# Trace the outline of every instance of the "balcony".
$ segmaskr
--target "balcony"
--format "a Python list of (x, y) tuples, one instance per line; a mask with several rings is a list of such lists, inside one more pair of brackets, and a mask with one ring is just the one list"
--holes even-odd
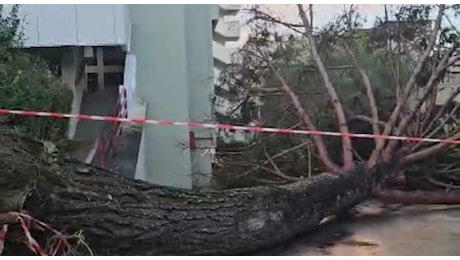
[(213, 37), (214, 41), (218, 42), (223, 45), (228, 41), (238, 41), (240, 37), (241, 31), (241, 26), (239, 20), (235, 17), (223, 17), (217, 21), (217, 24), (214, 30), (214, 34)]

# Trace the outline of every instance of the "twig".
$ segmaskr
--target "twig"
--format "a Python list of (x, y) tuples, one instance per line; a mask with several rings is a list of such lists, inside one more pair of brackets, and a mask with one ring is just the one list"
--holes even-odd
[[(460, 93), (460, 86), (458, 86), (454, 92), (450, 95), (448, 99), (441, 108), (437, 114), (434, 119), (430, 120), (430, 124), (426, 127), (424, 133), (423, 131), (422, 136), (424, 136), (428, 134), (428, 132), (436, 121), (442, 116), (447, 108), (452, 102)], [(429, 118), (429, 116), (426, 117)]]
[(261, 11), (254, 8), (249, 10), (249, 11), (255, 13), (255, 20), (260, 20), (269, 22), (282, 25), (302, 35), (305, 33), (300, 30), (296, 28), (301, 28), (304, 26), (301, 24), (296, 24), (284, 22), (262, 11)]
[(268, 153), (268, 151), (266, 149), (265, 145), (263, 145), (263, 150), (266, 157), (269, 162), (273, 167), (275, 170), (275, 175), (284, 179), (289, 180), (297, 180), (297, 178), (295, 178), (288, 176), (281, 172), (281, 171), (276, 164), (272, 159)]
[[(425, 149), (411, 154), (407, 156), (402, 160), (402, 164), (407, 164), (422, 160), (426, 158), (432, 154), (446, 147), (452, 145), (450, 144), (446, 142), (447, 143), (439, 143), (435, 145), (429, 147)], [(460, 131), (459, 131), (451, 137), (446, 139), (449, 140), (456, 140), (460, 138)]]
[[(446, 124), (449, 120), (450, 119), (452, 119), (452, 117), (460, 107), (460, 103), (457, 103), (455, 106), (446, 118), (443, 120), (441, 122), (434, 130), (427, 134), (424, 133), (422, 136), (423, 136), (426, 138), (430, 138), (437, 134)], [(422, 144), (420, 143), (413, 147), (413, 150), (415, 150), (419, 148)], [(429, 128), (426, 129), (429, 130)]]
[[(420, 110), (421, 107), (428, 97), (431, 92), (434, 91), (440, 75), (447, 65), (450, 54), (446, 54), (442, 59), (430, 77), (425, 87), (426, 89), (421, 98), (416, 103), (414, 108), (410, 111), (408, 115), (404, 117), (399, 124), (396, 131), (395, 130), (395, 135), (401, 135), (403, 131), (404, 131), (408, 124), (413, 118), (416, 112)], [(393, 140), (389, 142), (389, 149), (391, 149), (398, 143)], [(452, 53), (454, 52), (449, 52)]]
[(311, 153), (311, 149), (310, 144), (307, 144), (307, 148), (308, 164), (308, 177), (311, 177), (312, 173), (312, 164)]
[(351, 119), (357, 119), (362, 121), (367, 122), (371, 124), (376, 123), (379, 125), (384, 126), (385, 124), (385, 122), (383, 121), (375, 121), (371, 118), (367, 117), (369, 116), (359, 115), (354, 115)]
[[(310, 142), (309, 140), (298, 145), (288, 149), (286, 149), (277, 154), (270, 157), (271, 160), (273, 160), (286, 154), (301, 148), (309, 144)], [(268, 159), (267, 161), (255, 166), (251, 169), (239, 175), (238, 177), (242, 177), (251, 173), (259, 169), (269, 163)]]
[(458, 185), (449, 184), (439, 181), (436, 180), (431, 177), (427, 177), (428, 182), (429, 182), (437, 186), (438, 186), (449, 189), (460, 189), (460, 186)]

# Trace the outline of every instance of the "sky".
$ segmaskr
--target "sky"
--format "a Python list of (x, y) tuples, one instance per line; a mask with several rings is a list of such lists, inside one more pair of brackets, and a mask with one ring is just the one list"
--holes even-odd
[[(314, 5), (314, 22), (315, 26), (320, 27), (325, 25), (342, 11), (344, 4), (328, 4), (320, 5)], [(283, 19), (283, 21), (292, 22), (300, 22), (297, 16), (298, 14), (296, 5), (270, 4), (265, 5), (260, 5), (264, 10), (275, 16)], [(365, 16), (367, 21), (364, 25), (366, 27), (372, 27), (377, 16), (384, 16), (384, 4), (360, 4), (356, 5), (363, 15)], [(245, 24), (242, 27), (241, 37), (239, 41), (234, 43), (228, 43), (227, 47), (233, 48), (242, 46), (248, 37), (249, 29)], [(240, 20), (244, 23), (248, 16), (243, 10), (238, 15)], [(247, 8), (247, 5), (242, 8)]]

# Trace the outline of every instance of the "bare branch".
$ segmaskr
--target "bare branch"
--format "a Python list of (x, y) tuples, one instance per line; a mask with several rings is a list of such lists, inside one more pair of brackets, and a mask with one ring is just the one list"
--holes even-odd
[[(252, 87), (250, 88), (249, 89), (248, 94), (252, 96), (269, 95), (274, 95), (279, 94), (280, 91), (283, 94), (285, 94), (281, 87)], [(326, 93), (321, 91), (313, 92), (309, 91), (305, 91), (303, 92), (293, 92), (297, 95), (321, 95)]]
[(285, 22), (270, 15), (260, 10), (253, 8), (249, 10), (250, 12), (254, 13), (254, 19), (256, 20), (260, 20), (268, 22), (282, 25), (300, 34), (304, 34), (301, 30), (297, 29), (303, 27), (303, 25), (301, 24), (296, 24)]
[[(450, 113), (449, 114), (434, 130), (429, 133), (425, 134), (425, 133), (423, 134), (424, 138), (431, 138), (439, 132), (453, 116), (460, 107), (460, 103), (457, 103)], [(417, 143), (413, 148), (413, 150), (415, 150), (419, 148), (423, 143)], [(431, 127), (431, 124), (429, 129), (428, 127), (427, 129), (428, 131)], [(432, 121), (433, 124), (435, 121)], [(437, 121), (438, 119), (435, 120)]]
[(386, 125), (384, 121), (376, 121), (373, 119), (363, 115), (356, 115), (349, 119), (357, 119), (362, 121), (367, 122), (371, 124), (376, 124), (382, 126)]
[(413, 135), (419, 136), (419, 132), (424, 130), (426, 125), (432, 114), (436, 106), (436, 102), (439, 90), (436, 86), (431, 92), (427, 100), (428, 105), (427, 105), (423, 114), (425, 115), (424, 119), (421, 123), (422, 113), (423, 112), (419, 110), (417, 113), (417, 118), (416, 131)]
[[(414, 108), (410, 111), (409, 115), (405, 116), (401, 121), (394, 135), (400, 135), (403, 133), (407, 126), (412, 120), (414, 116), (420, 109), (423, 104), (432, 93), (437, 93), (436, 87), (440, 77), (441, 73), (454, 64), (458, 60), (458, 56), (452, 58), (451, 56), (456, 50), (452, 49), (442, 58), (435, 70), (430, 77), (429, 81), (425, 87), (426, 89), (423, 95), (417, 102)], [(396, 145), (397, 141), (393, 140), (389, 142), (388, 148), (390, 152)], [(433, 99), (432, 102), (436, 102)]]
[[(275, 75), (281, 83), (282, 88), (290, 98), (295, 108), (301, 119), (307, 128), (312, 131), (316, 131), (316, 127), (314, 126), (313, 122), (310, 117), (306, 112), (299, 100), (297, 95), (295, 94), (282, 76), (273, 66), (269, 61), (267, 61), (270, 67), (275, 74)], [(313, 135), (312, 138), (318, 150), (321, 159), (325, 165), (328, 170), (334, 172), (340, 172), (340, 167), (337, 166), (330, 158), (325, 145), (321, 136), (317, 135)]]
[[(453, 144), (445, 143), (439, 143), (430, 147), (417, 152), (411, 154), (407, 156), (402, 160), (402, 164), (408, 164), (416, 162), (425, 159), (435, 153)], [(449, 140), (456, 140), (460, 138), (460, 132), (458, 132), (450, 138), (446, 139)]]
[[(452, 102), (460, 93), (460, 86), (458, 87), (457, 87), (455, 91), (450, 95), (448, 99), (441, 108), (438, 112), (434, 119), (430, 120), (430, 124), (426, 127), (424, 132), (423, 132), (421, 136), (426, 136), (432, 127), (434, 123), (438, 121), (438, 120), (444, 113), (447, 108)], [(429, 118), (429, 116), (426, 117)]]
[(362, 79), (363, 83), (365, 87), (368, 100), (371, 112), (372, 119), (373, 133), (375, 135), (379, 135), (380, 133), (379, 124), (378, 126), (379, 119), (378, 112), (378, 108), (373, 91), (373, 89), (369, 78), (366, 72), (356, 57), (356, 56), (351, 48), (348, 44), (344, 43), (343, 42), (345, 49), (352, 59), (355, 66), (357, 67)]
[[(390, 134), (404, 105), (405, 102), (414, 88), (416, 82), (416, 78), (423, 68), (424, 63), (425, 63), (433, 49), (435, 45), (445, 8), (445, 4), (440, 4), (434, 28), (430, 36), (429, 42), (427, 47), (418, 62), (413, 73), (412, 74), (405, 87), (403, 93), (385, 126), (384, 130), (382, 134), (386, 135)], [(375, 163), (385, 145), (385, 139), (379, 139), (374, 150), (371, 155), (370, 160), (369, 158), (370, 163)]]
[[(450, 56), (450, 54), (446, 54), (431, 75), (429, 80), (425, 87), (426, 89), (424, 93), (421, 98), (420, 97), (415, 106), (409, 113), (409, 114), (402, 119), (396, 131), (395, 130), (395, 135), (401, 135), (406, 128), (408, 124), (413, 118), (416, 112), (419, 111), (422, 105), (427, 99), (431, 92), (436, 91), (436, 83), (438, 82), (440, 75), (445, 69)], [(391, 151), (398, 142), (394, 140), (391, 140), (387, 148)]]
[[(344, 110), (340, 101), (337, 93), (330, 79), (327, 71), (318, 52), (310, 23), (307, 17), (302, 5), (298, 4), (298, 10), (303, 22), (304, 27), (306, 32), (305, 34), (308, 40), (311, 53), (312, 57), (316, 64), (323, 80), (324, 81), (324, 85), (330, 97), (335, 109), (337, 116), (339, 129), (341, 133), (349, 133), (348, 127), (346, 123), (346, 119), (345, 115)], [(347, 135), (342, 135), (342, 149), (344, 161), (344, 167), (346, 168), (350, 167), (354, 164), (353, 160), (352, 145), (351, 138)]]
[[(285, 155), (291, 152), (301, 148), (308, 145), (310, 142), (310, 140), (307, 141), (302, 143), (298, 145), (288, 149), (286, 149), (277, 154), (270, 157), (271, 160), (273, 160), (280, 157)], [(269, 163), (269, 161), (265, 161), (265, 162), (255, 165), (253, 168), (239, 175), (239, 177), (241, 177), (250, 174), (250, 173), (259, 169)]]
[(297, 180), (298, 180), (298, 178), (292, 177), (289, 176), (284, 174), (279, 168), (270, 156), (267, 151), (265, 146), (264, 144), (263, 149), (264, 153), (266, 157), (269, 162), (273, 167), (275, 170), (273, 173), (277, 176), (284, 179), (292, 181)]

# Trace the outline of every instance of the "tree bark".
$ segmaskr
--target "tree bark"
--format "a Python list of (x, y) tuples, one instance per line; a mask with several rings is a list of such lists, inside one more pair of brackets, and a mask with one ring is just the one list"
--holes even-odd
[(84, 174), (72, 173), (69, 177), (73, 184), (65, 187), (53, 186), (43, 189), (35, 190), (26, 202), (25, 208), (31, 215), (50, 224), (55, 228), (71, 233), (81, 230), (96, 255), (230, 255), (241, 254), (265, 248), (292, 238), (317, 226), (323, 218), (338, 213), (351, 207), (368, 197), (372, 184), (364, 167), (359, 167), (349, 174), (341, 175), (326, 174), (282, 186), (260, 187), (210, 192), (199, 192), (169, 188), (138, 181), (125, 179), (99, 169), (92, 168), (91, 173)]
[(0, 134), (2, 145), (0, 149), (0, 177), (12, 173), (9, 178), (0, 178), (0, 189), (2, 193), (21, 188), (19, 180), (13, 188), (10, 184), (12, 179), (23, 180), (26, 176), (35, 177), (35, 185), (27, 198), (23, 207), (32, 216), (51, 225), (55, 229), (68, 233), (73, 233), (81, 230), (94, 253), (98, 255), (236, 255), (262, 249), (285, 241), (318, 226), (322, 219), (348, 209), (368, 197), (372, 188), (382, 175), (380, 171), (387, 173), (392, 169), (381, 166), (375, 174), (369, 174), (367, 166), (363, 164), (342, 175), (325, 174), (284, 185), (265, 186), (219, 191), (193, 191), (166, 187), (124, 178), (102, 169), (94, 167), (72, 159), (61, 159), (58, 167), (37, 162), (39, 157), (46, 157), (39, 142), (32, 142), (13, 135), (7, 136)]

